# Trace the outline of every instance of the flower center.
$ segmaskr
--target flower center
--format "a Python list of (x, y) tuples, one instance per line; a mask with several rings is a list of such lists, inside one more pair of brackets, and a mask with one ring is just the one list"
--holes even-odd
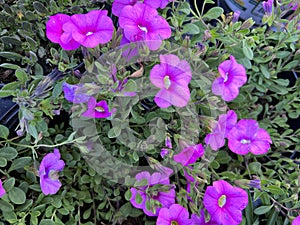
[(222, 208), (226, 203), (226, 195), (222, 195), (218, 200), (218, 204), (220, 208), (221, 207)]
[(147, 33), (148, 31), (148, 29), (146, 27), (138, 25), (138, 28), (143, 31)]
[(172, 222), (171, 220), (171, 225), (178, 225), (178, 222), (173, 220)]
[(251, 140), (243, 139), (240, 141), (240, 143), (245, 144), (250, 144), (251, 142)]
[(228, 78), (228, 71), (225, 75), (224, 83), (227, 82)]
[(88, 32), (87, 31), (86, 36), (89, 36), (93, 34), (93, 32)]
[(171, 81), (169, 76), (165, 76), (164, 79), (164, 85), (166, 89), (170, 89), (169, 88), (171, 85)]
[(97, 112), (104, 112), (105, 111), (103, 107), (99, 106), (96, 106), (95, 109)]
[(59, 176), (58, 171), (54, 170), (50, 170), (49, 175), (48, 173), (48, 177), (52, 180), (58, 180)]

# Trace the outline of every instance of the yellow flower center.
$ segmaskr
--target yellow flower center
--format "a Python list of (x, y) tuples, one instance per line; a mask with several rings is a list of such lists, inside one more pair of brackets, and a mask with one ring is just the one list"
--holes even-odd
[(169, 76), (165, 76), (164, 79), (164, 85), (166, 89), (170, 89), (169, 88), (171, 85), (171, 81)]
[(171, 225), (178, 225), (177, 221), (171, 221)]
[(95, 109), (97, 112), (104, 112), (105, 111), (103, 107), (99, 106), (96, 106)]
[(226, 203), (226, 195), (222, 195), (218, 200), (218, 204), (220, 208), (221, 207), (222, 208)]

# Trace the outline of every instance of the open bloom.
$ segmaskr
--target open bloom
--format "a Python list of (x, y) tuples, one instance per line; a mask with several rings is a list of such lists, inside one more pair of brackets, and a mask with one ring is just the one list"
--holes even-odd
[(76, 49), (81, 45), (73, 39), (71, 33), (66, 33), (64, 34), (65, 38), (63, 41), (61, 38), (63, 33), (64, 33), (63, 29), (63, 25), (68, 22), (70, 21), (70, 16), (63, 14), (57, 14), (49, 17), (51, 18), (47, 21), (46, 26), (46, 35), (48, 39), (54, 43), (58, 43), (63, 49), (68, 50), (74, 50)]
[[(131, 6), (135, 5), (138, 1), (139, 0), (115, 0), (112, 5), (112, 13), (116, 16), (120, 16), (121, 12), (125, 6), (131, 5)], [(162, 9), (166, 7), (168, 3), (172, 1), (173, 0), (144, 0), (144, 2), (143, 3), (155, 9), (160, 8)], [(139, 2), (141, 2), (140, 0)]]
[(247, 192), (240, 188), (231, 186), (229, 183), (223, 180), (213, 182), (213, 186), (208, 186), (206, 189), (203, 202), (206, 209), (209, 213), (211, 215), (211, 219), (215, 220), (218, 223), (224, 225), (239, 225), (242, 221), (242, 210), (247, 207), (248, 201), (248, 197)]
[(85, 14), (76, 14), (70, 17), (70, 21), (64, 24), (63, 27), (64, 32), (61, 38), (63, 42), (66, 42), (70, 39), (69, 34), (72, 33), (72, 38), (82, 45), (89, 48), (94, 48), (100, 44), (104, 44), (110, 41), (112, 37), (114, 31), (114, 27), (111, 18), (107, 16), (107, 10), (93, 10)]
[(6, 192), (2, 185), (2, 181), (0, 179), (0, 199), (5, 193), (6, 195)]
[[(132, 195), (130, 201), (133, 206), (137, 208), (143, 209), (144, 213), (149, 216), (157, 216), (161, 208), (170, 206), (175, 203), (175, 192), (174, 188), (170, 183), (169, 178), (162, 174), (157, 172), (153, 173), (151, 176), (149, 172), (141, 172), (136, 175), (136, 180), (141, 181), (142, 179), (146, 179), (148, 184), (145, 186), (141, 186), (137, 188), (131, 188)], [(136, 200), (138, 194), (142, 198), (140, 202)], [(155, 185), (164, 185), (159, 188), (155, 188)], [(147, 208), (147, 202), (150, 203), (150, 208)], [(151, 205), (151, 202), (155, 202), (156, 203)]]
[(146, 5), (147, 4), (139, 3), (133, 6), (129, 5), (124, 8), (121, 13), (119, 20), (120, 27), (124, 29), (124, 37), (131, 42), (135, 42), (140, 41), (144, 42), (148, 46), (150, 50), (157, 50), (161, 45), (163, 39), (168, 39), (171, 35), (171, 30), (169, 25), (167, 21), (163, 17), (159, 16), (157, 11), (153, 8)]
[(105, 100), (99, 101), (101, 102), (96, 102), (96, 100), (94, 97), (90, 97), (88, 102), (87, 103), (88, 109), (81, 115), (85, 117), (96, 118), (106, 118), (111, 116), (113, 112), (109, 110), (107, 102)]
[(300, 223), (300, 215), (298, 216), (292, 221), (292, 225), (299, 225)]
[(207, 222), (205, 221), (205, 217), (204, 210), (201, 210), (200, 212), (200, 216), (195, 215), (197, 214), (192, 214), (191, 218), (195, 225), (219, 225), (219, 223), (213, 219), (212, 218)]
[(65, 99), (69, 101), (69, 102), (78, 103), (83, 103), (88, 101), (90, 97), (91, 96), (86, 95), (85, 93), (81, 93), (77, 91), (78, 89), (79, 88), (83, 86), (83, 84), (76, 85), (72, 85), (65, 82), (63, 82), (62, 87), (62, 91), (63, 89)]
[(205, 137), (205, 142), (207, 145), (209, 144), (211, 148), (215, 151), (224, 146), (225, 142), (225, 138), (226, 138), (229, 132), (235, 125), (237, 121), (237, 117), (236, 113), (232, 110), (228, 110), (227, 114), (223, 114), (219, 116), (218, 122), (215, 125), (212, 132)]
[(216, 95), (220, 95), (224, 101), (231, 101), (237, 97), (239, 93), (239, 88), (245, 84), (247, 80), (246, 71), (243, 65), (237, 63), (234, 57), (235, 56), (230, 56), (230, 60), (226, 60), (223, 62), (218, 66), (218, 70), (221, 76), (221, 77), (215, 79), (212, 85), (212, 92)]
[(203, 148), (202, 144), (196, 144), (198, 145), (194, 145), (184, 148), (179, 154), (175, 155), (174, 156), (174, 160), (179, 163), (180, 163), (184, 166), (186, 166), (193, 163), (197, 161), (197, 159), (198, 159), (203, 156), (204, 152), (204, 148)]
[(168, 208), (164, 208), (160, 210), (157, 220), (156, 225), (190, 225), (194, 224), (192, 220), (190, 219), (189, 218), (189, 212), (182, 206), (178, 204), (173, 204)]
[(275, 0), (268, 0), (263, 2), (262, 1), (262, 5), (265, 12), (268, 16), (272, 14), (273, 6), (273, 1)]
[(228, 135), (228, 146), (230, 150), (237, 154), (244, 155), (250, 152), (256, 155), (261, 154), (266, 154), (272, 142), (270, 136), (267, 131), (261, 128), (256, 120), (248, 119), (242, 119), (237, 123), (235, 127), (232, 128)]
[(62, 185), (58, 178), (60, 178), (59, 177), (58, 173), (63, 170), (65, 164), (63, 160), (60, 160), (60, 153), (58, 149), (54, 149), (54, 153), (49, 153), (45, 155), (41, 162), (39, 170), (40, 180), (40, 184), (42, 191), (45, 195), (52, 194), (56, 194)]
[(175, 55), (170, 54), (166, 55), (160, 55), (160, 65), (155, 65), (150, 72), (150, 82), (161, 90), (155, 96), (154, 100), (158, 106), (162, 108), (166, 108), (172, 105), (179, 107), (183, 107), (187, 105), (190, 98), (190, 91), (188, 85), (192, 77), (192, 75), (189, 64), (186, 60), (181, 60)]

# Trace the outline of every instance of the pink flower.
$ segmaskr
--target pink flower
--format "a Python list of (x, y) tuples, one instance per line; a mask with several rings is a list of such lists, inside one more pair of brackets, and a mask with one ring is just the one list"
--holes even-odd
[(189, 218), (189, 212), (185, 208), (178, 204), (173, 204), (168, 208), (164, 208), (160, 210), (157, 220), (156, 225), (192, 225), (194, 224), (192, 220), (190, 219)]
[[(137, 0), (115, 0), (113, 3), (112, 8), (112, 12), (114, 15), (119, 17), (123, 8), (129, 5), (133, 6), (134, 5), (139, 1)], [(144, 0), (144, 4), (145, 4), (155, 9), (160, 8), (162, 9), (166, 7), (169, 2), (174, 1), (172, 0)], [(140, 0), (139, 2), (141, 2)]]
[[(143, 209), (144, 213), (149, 216), (157, 216), (162, 207), (168, 207), (175, 203), (175, 192), (174, 188), (170, 183), (169, 178), (157, 172), (150, 175), (149, 172), (141, 172), (136, 175), (136, 180), (139, 181), (146, 179), (148, 184), (145, 186), (140, 186), (136, 188), (131, 188), (132, 195), (130, 201), (133, 206), (137, 208)], [(137, 195), (141, 197), (139, 202), (137, 198)], [(156, 201), (155, 206), (150, 204)], [(147, 208), (148, 202), (150, 205), (150, 208)], [(161, 204), (161, 206), (158, 205)]]
[(111, 18), (107, 16), (107, 10), (93, 10), (85, 14), (76, 14), (70, 17), (70, 21), (63, 25), (63, 29), (66, 33), (63, 33), (61, 38), (63, 42), (66, 42), (70, 39), (69, 34), (72, 33), (72, 38), (82, 45), (88, 48), (94, 48), (100, 44), (104, 44), (110, 41), (112, 37), (114, 31), (114, 27)]
[(206, 189), (203, 202), (206, 209), (211, 216), (211, 220), (215, 220), (218, 223), (224, 225), (239, 225), (242, 221), (242, 210), (247, 207), (248, 201), (248, 197), (247, 192), (240, 188), (231, 186), (230, 184), (223, 180), (213, 182), (213, 186), (208, 186)]
[(237, 63), (234, 57), (235, 56), (230, 56), (230, 60), (227, 60), (223, 62), (219, 65), (218, 70), (221, 76), (221, 77), (215, 79), (215, 80), (212, 85), (212, 92), (216, 95), (220, 95), (224, 101), (231, 101), (237, 97), (239, 93), (239, 88), (245, 84), (247, 80), (246, 71), (243, 65)]
[(272, 141), (267, 131), (259, 127), (257, 121), (250, 119), (243, 119), (238, 122), (236, 126), (232, 128), (228, 135), (228, 146), (230, 150), (237, 154), (244, 155), (250, 152), (256, 155), (261, 154), (265, 154), (268, 150)]
[[(70, 16), (63, 14), (57, 14), (49, 17), (51, 18), (47, 21), (46, 26), (46, 35), (48, 39), (54, 43), (58, 43), (63, 49), (68, 50), (74, 50), (76, 49), (81, 45), (73, 39), (71, 33), (66, 33), (65, 34), (63, 30), (63, 25), (68, 22), (70, 21)], [(62, 40), (62, 37), (61, 39), (63, 32), (66, 39)]]
[(179, 163), (180, 163), (184, 166), (186, 166), (190, 164), (195, 163), (199, 158), (203, 156), (204, 152), (204, 148), (203, 148), (202, 144), (196, 144), (198, 145), (193, 145), (185, 148), (179, 153), (180, 154), (174, 155), (174, 160)]
[(82, 115), (82, 116), (92, 118), (106, 118), (111, 116), (113, 112), (114, 111), (110, 112), (109, 110), (107, 102), (104, 100), (101, 101), (97, 103), (95, 98), (91, 96), (87, 104), (88, 108)]
[(224, 146), (225, 142), (225, 138), (226, 138), (229, 132), (235, 125), (237, 121), (237, 117), (236, 113), (232, 110), (230, 110), (226, 113), (228, 114), (223, 114), (219, 116), (219, 119), (217, 123), (213, 129), (213, 132), (209, 134), (205, 137), (205, 143), (211, 147), (215, 151)]
[(161, 45), (163, 39), (168, 39), (171, 35), (171, 30), (169, 25), (167, 21), (163, 17), (159, 16), (157, 11), (151, 7), (148, 6), (142, 3), (138, 3), (133, 6), (129, 5), (124, 8), (121, 13), (119, 20), (120, 27), (124, 29), (124, 34), (125, 38), (131, 42), (141, 41), (146, 43), (150, 50), (157, 50)]
[(60, 153), (58, 149), (54, 149), (54, 153), (49, 153), (45, 155), (41, 162), (39, 170), (40, 180), (40, 184), (42, 191), (45, 195), (52, 194), (56, 194), (62, 185), (58, 178), (60, 178), (59, 177), (58, 173), (63, 170), (65, 164), (63, 160), (60, 160)]
[(187, 105), (190, 98), (190, 93), (188, 85), (192, 77), (192, 75), (189, 64), (186, 60), (181, 60), (175, 55), (170, 54), (166, 55), (160, 55), (160, 65), (155, 65), (150, 72), (150, 82), (161, 90), (155, 96), (154, 100), (158, 106), (162, 108), (166, 108), (172, 105), (179, 107), (183, 107)]
[(205, 221), (205, 217), (204, 210), (201, 210), (200, 212), (200, 216), (195, 215), (197, 214), (192, 214), (191, 218), (193, 221), (195, 225), (219, 225), (219, 223), (215, 221), (215, 220), (211, 218), (208, 222)]
[(292, 225), (300, 225), (300, 215), (298, 216), (292, 221)]
[(4, 196), (6, 193), (6, 191), (3, 187), (1, 179), (0, 182), (0, 198)]

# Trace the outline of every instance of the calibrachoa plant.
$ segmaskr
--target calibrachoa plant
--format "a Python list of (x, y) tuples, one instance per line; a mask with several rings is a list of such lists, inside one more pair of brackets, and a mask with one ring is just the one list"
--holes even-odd
[[(260, 4), (265, 13), (260, 27), (251, 19), (239, 21), (240, 11), (227, 13), (220, 7), (212, 7), (208, 12), (205, 8), (215, 1), (153, 0), (86, 1), (81, 0), (74, 3), (59, 1), (35, 1), (32, 6), (38, 15), (30, 14), (31, 6), (27, 1), (21, 6), (19, 1), (10, 9), (10, 4), (0, 3), (3, 10), (1, 17), (17, 12), (14, 31), (9, 19), (0, 24), (1, 34), (0, 56), (9, 61), (0, 64), (7, 74), (15, 71), (14, 81), (3, 86), (0, 92), (1, 97), (13, 96), (12, 100), (18, 107), (19, 123), (15, 132), (0, 124), (0, 211), (0, 219), (11, 224), (138, 224), (177, 225), (300, 224), (299, 175), (300, 129), (290, 129), (289, 120), (299, 118), (299, 80), (289, 80), (280, 73), (291, 72), (296, 79), (300, 63), (300, 17), (298, 4), (293, 1), (264, 1)], [(39, 60), (44, 60), (50, 73), (41, 77)], [(40, 21), (38, 26), (32, 25), (28, 21)]]

